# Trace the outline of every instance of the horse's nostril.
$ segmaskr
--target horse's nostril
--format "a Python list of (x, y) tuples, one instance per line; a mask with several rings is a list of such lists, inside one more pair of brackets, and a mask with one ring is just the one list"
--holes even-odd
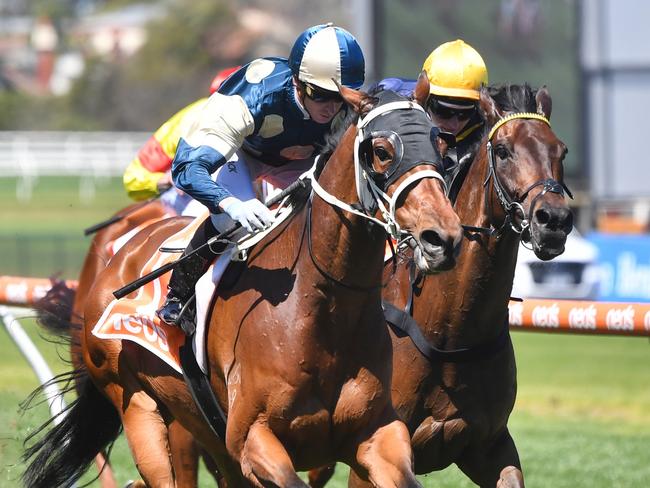
[(543, 208), (539, 208), (535, 213), (535, 217), (539, 225), (544, 225), (548, 224), (551, 218), (551, 216), (549, 212), (545, 209)]
[(437, 232), (432, 230), (426, 230), (421, 233), (420, 238), (422, 245), (426, 248), (435, 247), (439, 247), (443, 245), (443, 241)]
[(538, 225), (546, 228), (552, 231), (556, 231), (560, 230), (569, 234), (573, 226), (573, 215), (570, 209), (561, 207), (557, 208), (552, 208), (546, 207), (544, 208), (540, 208), (535, 211), (535, 218)]
[(573, 214), (570, 209), (566, 209), (566, 213), (563, 219), (561, 224), (563, 229), (567, 234), (570, 233), (573, 228)]

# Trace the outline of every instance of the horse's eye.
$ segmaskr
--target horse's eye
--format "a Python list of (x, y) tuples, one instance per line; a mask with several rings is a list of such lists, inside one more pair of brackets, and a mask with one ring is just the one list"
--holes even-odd
[(385, 148), (381, 147), (375, 147), (374, 150), (374, 154), (378, 157), (380, 161), (384, 162), (390, 160), (392, 156), (391, 155)]
[(495, 154), (496, 154), (498, 158), (503, 160), (507, 159), (510, 155), (509, 151), (504, 147), (504, 146), (500, 145), (495, 148)]

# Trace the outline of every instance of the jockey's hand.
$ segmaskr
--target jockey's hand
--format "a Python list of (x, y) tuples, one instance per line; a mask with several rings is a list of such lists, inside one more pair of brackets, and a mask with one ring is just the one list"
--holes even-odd
[(250, 232), (261, 230), (269, 226), (273, 221), (273, 214), (261, 201), (254, 199), (242, 201), (234, 197), (227, 197), (219, 203), (220, 207), (234, 220), (240, 223), (244, 228)]
[(158, 192), (162, 194), (173, 186), (173, 184), (170, 172), (166, 172), (157, 182), (157, 186)]

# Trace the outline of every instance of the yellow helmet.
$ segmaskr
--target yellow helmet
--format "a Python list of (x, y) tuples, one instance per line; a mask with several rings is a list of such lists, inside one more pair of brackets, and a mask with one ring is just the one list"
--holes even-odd
[(479, 90), (482, 84), (487, 84), (488, 80), (487, 68), (480, 54), (474, 48), (459, 39), (439, 45), (426, 59), (422, 68), (426, 73), (430, 83), (430, 94), (441, 96), (479, 100)]

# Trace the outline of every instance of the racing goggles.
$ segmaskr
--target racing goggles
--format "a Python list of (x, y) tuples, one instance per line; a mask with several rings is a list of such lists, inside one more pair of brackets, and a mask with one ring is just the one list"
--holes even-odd
[(342, 103), (343, 100), (339, 92), (329, 91), (315, 86), (308, 83), (303, 83), (304, 89), (306, 96), (310, 98), (313, 102), (331, 102)]
[(437, 99), (435, 97), (431, 97), (428, 103), (429, 111), (437, 117), (441, 119), (449, 119), (456, 117), (460, 120), (469, 120), (476, 112), (476, 106), (472, 105), (458, 104)]

